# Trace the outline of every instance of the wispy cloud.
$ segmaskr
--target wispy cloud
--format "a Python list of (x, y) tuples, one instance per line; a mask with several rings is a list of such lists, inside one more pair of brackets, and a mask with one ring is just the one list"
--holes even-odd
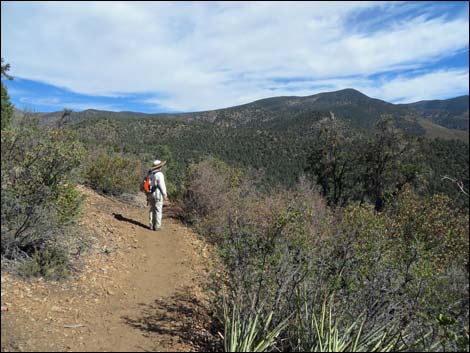
[[(366, 2), (180, 2), (2, 2), (2, 54), (12, 66), (12, 72), (19, 77), (46, 82), (80, 94), (114, 97), (145, 93), (142, 104), (155, 104), (155, 109), (186, 111), (213, 109), (236, 105), (275, 95), (309, 95), (328, 87), (335, 89), (352, 87), (374, 93), (377, 98), (405, 101), (417, 98), (430, 99), (468, 93), (468, 61), (465, 67), (447, 67), (444, 59), (462, 53), (468, 55), (469, 31), (468, 4), (439, 5), (435, 3)], [(437, 62), (442, 63), (431, 72), (426, 68)], [(428, 87), (439, 79), (439, 87)], [(424, 70), (419, 76), (415, 70)], [(306, 80), (294, 82), (299, 77)], [(462, 83), (467, 76), (467, 85)]]
[(468, 70), (439, 70), (414, 77), (404, 76), (400, 76), (390, 81), (384, 83), (375, 90), (371, 89), (371, 94), (384, 97), (386, 100), (398, 103), (409, 103), (429, 99), (429, 97), (452, 97), (457, 92), (468, 92), (469, 82), (469, 74)]

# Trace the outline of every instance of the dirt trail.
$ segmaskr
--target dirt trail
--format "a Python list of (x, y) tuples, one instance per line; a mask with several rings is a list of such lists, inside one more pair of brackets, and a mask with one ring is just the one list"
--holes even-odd
[(84, 207), (83, 227), (95, 238), (93, 249), (84, 256), (83, 266), (75, 277), (64, 282), (46, 282), (39, 280), (24, 282), (2, 273), (2, 351), (190, 351), (199, 350), (208, 336), (205, 303), (200, 284), (207, 276), (206, 267), (208, 251), (205, 245), (187, 228), (171, 217), (173, 211), (171, 205), (164, 208), (163, 230), (156, 232), (147, 229), (148, 213), (143, 197), (132, 203), (124, 203), (100, 196), (86, 188), (79, 187), (87, 197)]

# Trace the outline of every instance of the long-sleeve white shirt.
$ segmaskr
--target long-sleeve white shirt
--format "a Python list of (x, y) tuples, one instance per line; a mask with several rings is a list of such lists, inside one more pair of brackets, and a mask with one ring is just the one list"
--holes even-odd
[(155, 192), (155, 197), (157, 200), (161, 199), (161, 195), (163, 194), (164, 198), (167, 198), (167, 191), (166, 187), (163, 173), (160, 171), (155, 171), (151, 173), (153, 173), (155, 177), (157, 188)]

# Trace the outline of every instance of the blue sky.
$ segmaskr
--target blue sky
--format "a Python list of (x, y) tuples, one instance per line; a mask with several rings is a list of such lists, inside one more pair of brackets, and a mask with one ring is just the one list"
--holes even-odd
[(14, 81), (4, 81), (14, 104), (22, 110), (42, 111), (99, 109), (116, 111), (163, 112), (201, 111), (238, 105), (273, 96), (304, 96), (347, 88), (355, 88), (372, 97), (396, 103), (414, 102), (418, 100), (451, 98), (469, 93), (469, 2), (237, 2), (55, 2), (1, 1), (1, 55), (10, 65)]

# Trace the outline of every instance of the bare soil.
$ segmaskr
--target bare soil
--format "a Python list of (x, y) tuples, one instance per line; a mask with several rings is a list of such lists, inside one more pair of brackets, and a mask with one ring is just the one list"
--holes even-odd
[(124, 202), (99, 195), (87, 188), (79, 186), (86, 198), (80, 227), (94, 238), (93, 247), (81, 256), (81, 266), (72, 277), (64, 281), (48, 282), (41, 279), (24, 281), (7, 273), (1, 274), (1, 351), (205, 351), (211, 341), (207, 302), (202, 290), (203, 284), (208, 275), (209, 249), (197, 236), (174, 217), (175, 209), (171, 204), (165, 205), (163, 215), (163, 230), (155, 232), (148, 229), (148, 211), (142, 194), (132, 202)]

